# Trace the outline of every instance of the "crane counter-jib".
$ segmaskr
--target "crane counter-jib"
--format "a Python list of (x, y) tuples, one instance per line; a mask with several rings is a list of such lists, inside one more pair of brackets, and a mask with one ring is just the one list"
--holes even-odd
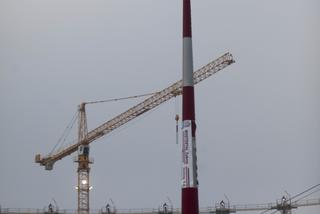
[[(89, 132), (88, 133), (86, 139), (81, 141), (66, 148), (54, 154), (50, 154), (43, 157), (38, 153), (35, 157), (35, 162), (41, 165), (45, 166), (45, 170), (51, 170), (55, 162), (71, 154), (76, 151), (80, 145), (89, 144), (99, 138), (109, 133), (115, 129), (123, 125), (142, 114), (156, 107), (162, 103), (176, 96), (181, 95), (182, 91), (182, 80), (179, 81), (160, 91), (138, 104), (129, 109), (103, 124)], [(230, 53), (226, 53), (220, 57), (204, 66), (193, 73), (194, 84), (196, 84), (228, 66), (229, 65), (235, 62), (232, 55)]]

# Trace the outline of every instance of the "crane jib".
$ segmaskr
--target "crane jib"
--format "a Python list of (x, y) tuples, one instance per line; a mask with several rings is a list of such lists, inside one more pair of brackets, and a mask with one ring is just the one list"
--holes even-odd
[[(162, 103), (172, 98), (182, 94), (182, 80), (177, 82), (162, 90), (124, 112), (103, 124), (89, 132), (86, 139), (79, 142), (68, 147), (61, 151), (54, 154), (50, 154), (42, 158), (38, 153), (35, 158), (35, 162), (43, 166), (48, 170), (52, 169), (55, 162), (71, 154), (76, 151), (80, 145), (88, 144), (109, 133), (115, 129), (125, 124), (135, 118), (156, 107)], [(235, 62), (231, 53), (227, 53), (212, 61), (206, 65), (194, 72), (193, 73), (193, 78), (194, 84), (196, 84), (207, 78)]]

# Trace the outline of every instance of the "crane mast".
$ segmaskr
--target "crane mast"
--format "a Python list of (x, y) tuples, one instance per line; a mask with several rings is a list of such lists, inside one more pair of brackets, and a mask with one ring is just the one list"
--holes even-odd
[[(89, 153), (90, 149), (88, 144), (83, 144), (78, 147), (78, 155), (75, 160), (78, 164), (78, 184), (76, 188), (78, 192), (78, 214), (85, 214), (89, 213), (89, 192), (91, 187), (90, 184), (89, 175), (90, 169), (89, 164), (93, 163), (89, 158)], [(88, 135), (86, 115), (85, 107), (85, 103), (81, 103), (79, 106), (78, 111), (78, 142), (86, 142), (87, 136)]]
[[(78, 127), (78, 142), (66, 148), (55, 153), (51, 153), (43, 157), (39, 153), (35, 157), (35, 162), (45, 167), (46, 170), (52, 170), (55, 162), (77, 151), (78, 149), (78, 155), (75, 160), (78, 164), (78, 186), (76, 187), (78, 191), (78, 214), (89, 214), (89, 192), (91, 188), (89, 180), (90, 167), (88, 166), (94, 162), (89, 157), (89, 144), (139, 116), (172, 98), (182, 94), (182, 80), (179, 81), (160, 91), (110, 120), (106, 122), (89, 132), (88, 133), (85, 108), (86, 103), (79, 104), (78, 113), (79, 122)], [(229, 52), (212, 61), (205, 66), (194, 72), (193, 73), (193, 79), (194, 85), (198, 83), (235, 62), (232, 55)]]

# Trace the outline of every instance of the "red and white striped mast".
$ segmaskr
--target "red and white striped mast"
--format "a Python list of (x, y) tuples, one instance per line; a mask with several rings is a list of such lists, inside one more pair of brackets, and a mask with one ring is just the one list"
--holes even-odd
[(199, 214), (198, 190), (197, 167), (196, 144), (196, 134), (195, 111), (194, 91), (193, 74), (193, 60), (192, 41), (191, 18), (191, 5), (190, 0), (183, 0), (183, 72), (182, 85), (183, 89), (182, 100), (182, 201), (182, 214)]

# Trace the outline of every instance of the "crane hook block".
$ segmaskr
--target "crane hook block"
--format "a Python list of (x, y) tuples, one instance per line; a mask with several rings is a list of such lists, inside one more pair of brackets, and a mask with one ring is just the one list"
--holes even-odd
[(45, 166), (45, 170), (52, 170), (53, 168), (53, 163), (49, 162), (50, 163), (46, 163)]

